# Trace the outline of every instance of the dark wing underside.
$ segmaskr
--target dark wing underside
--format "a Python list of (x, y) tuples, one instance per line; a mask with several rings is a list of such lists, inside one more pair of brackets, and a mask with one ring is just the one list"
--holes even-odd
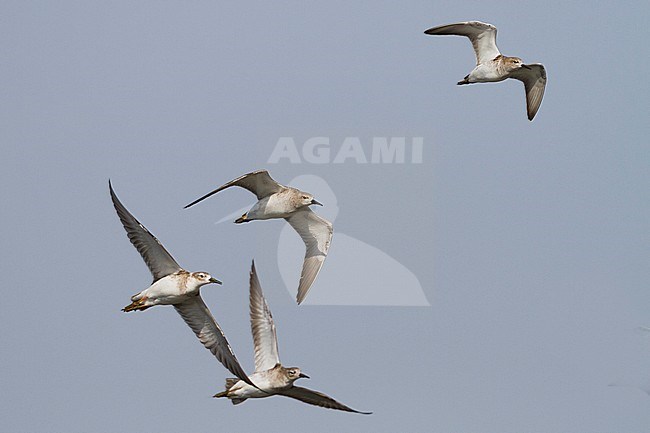
[(369, 415), (373, 412), (364, 412), (358, 411), (347, 406), (322, 393), (305, 388), (294, 386), (282, 392), (279, 394), (299, 400), (308, 404), (319, 406), (324, 408), (333, 409), (349, 412), (364, 414)]
[(124, 207), (117, 197), (109, 179), (109, 187), (110, 193), (114, 207), (127, 233), (129, 239), (138, 251), (144, 260), (153, 276), (154, 282), (166, 276), (174, 273), (182, 269), (156, 237), (152, 234)]

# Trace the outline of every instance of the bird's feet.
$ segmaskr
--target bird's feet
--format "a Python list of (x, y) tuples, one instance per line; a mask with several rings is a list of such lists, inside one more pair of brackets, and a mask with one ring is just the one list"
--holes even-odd
[(145, 303), (148, 297), (144, 297), (139, 300), (133, 302), (127, 306), (122, 309), (123, 312), (137, 311), (138, 310), (143, 311), (149, 308), (150, 308), (150, 306), (146, 306)]
[(246, 222), (248, 222), (251, 221), (247, 219), (247, 214), (245, 213), (239, 218), (234, 221), (237, 225), (238, 224)]

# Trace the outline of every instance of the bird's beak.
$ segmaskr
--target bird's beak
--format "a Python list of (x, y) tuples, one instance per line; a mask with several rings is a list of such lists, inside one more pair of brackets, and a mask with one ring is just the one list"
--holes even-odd
[(323, 204), (314, 199), (312, 199), (311, 203), (312, 205), (316, 205), (323, 206)]
[(223, 283), (215, 278), (210, 278), (209, 282), (221, 285)]
[(303, 373), (300, 373), (299, 376), (299, 378), (305, 378), (309, 379), (311, 378), (307, 375)]
[(531, 67), (525, 64), (522, 64), (521, 67), (523, 68), (527, 68), (525, 69), (531, 70)]

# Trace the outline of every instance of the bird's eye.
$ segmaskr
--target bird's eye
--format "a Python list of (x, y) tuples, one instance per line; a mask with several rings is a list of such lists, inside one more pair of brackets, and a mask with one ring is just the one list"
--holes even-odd
[(304, 196), (301, 197), (305, 200), (306, 200), (310, 197)]

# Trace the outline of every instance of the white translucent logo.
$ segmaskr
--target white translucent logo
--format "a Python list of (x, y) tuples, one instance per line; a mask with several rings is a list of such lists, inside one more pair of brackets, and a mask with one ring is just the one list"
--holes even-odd
[[(327, 258), (318, 276), (303, 303), (310, 305), (409, 306), (430, 306), (418, 279), (409, 269), (382, 250), (337, 229), (335, 221), (339, 211), (335, 194), (324, 179), (313, 175), (302, 175), (292, 180), (289, 184), (299, 189), (312, 193), (325, 206), (314, 209), (318, 214), (332, 222), (334, 226), (334, 234)], [(291, 227), (287, 224), (282, 229), (279, 240), (277, 256), (279, 271), (289, 294), (294, 297), (305, 251), (304, 243)]]
[(277, 142), (267, 162), (271, 164), (286, 162), (293, 164), (307, 163), (314, 164), (342, 164), (346, 163), (367, 164), (403, 164), (407, 163), (416, 164), (422, 163), (423, 145), (423, 137), (374, 137), (369, 140), (363, 140), (359, 137), (347, 137), (340, 142), (334, 142), (328, 137), (311, 137), (302, 143), (298, 142), (292, 137), (280, 137)]
[[(335, 221), (339, 211), (335, 194), (325, 180), (315, 175), (301, 175), (292, 180), (287, 184), (312, 194), (325, 206), (313, 209), (320, 215), (334, 224), (334, 234), (327, 258), (320, 272), (303, 303), (309, 305), (388, 306), (430, 306), (418, 278), (404, 265), (382, 250), (337, 229)], [(277, 249), (277, 257), (278, 269), (289, 296), (294, 300), (305, 253), (305, 246), (300, 237), (288, 224), (284, 224), (280, 234)], [(219, 219), (216, 223), (230, 222), (248, 210), (249, 205)]]

